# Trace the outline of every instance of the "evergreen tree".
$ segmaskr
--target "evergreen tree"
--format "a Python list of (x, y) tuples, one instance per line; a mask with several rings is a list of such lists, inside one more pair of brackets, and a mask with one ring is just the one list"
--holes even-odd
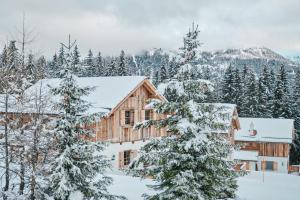
[(65, 50), (63, 45), (61, 45), (61, 46), (58, 53), (58, 65), (61, 66), (65, 63)]
[(48, 71), (51, 77), (57, 77), (59, 70), (59, 63), (57, 54), (55, 53), (53, 56), (52, 61), (50, 61), (49, 67), (51, 68), (49, 69), (48, 70)]
[(168, 79), (167, 69), (166, 68), (165, 64), (164, 62), (160, 69), (160, 82), (163, 82)]
[(241, 113), (241, 116), (246, 117), (256, 117), (257, 115), (257, 107), (258, 103), (257, 90), (257, 85), (255, 77), (255, 75), (252, 71), (248, 71), (249, 74), (247, 78), (245, 83), (246, 83), (244, 87), (245, 87), (245, 93), (243, 97), (243, 106), (242, 104), (243, 109)]
[(156, 70), (152, 79), (152, 81), (153, 85), (157, 87), (160, 81), (159, 78), (159, 72), (157, 71)]
[(234, 162), (228, 159), (233, 149), (230, 143), (220, 134), (214, 134), (211, 132), (222, 129), (224, 131), (229, 127), (215, 119), (224, 117), (224, 113), (219, 111), (225, 108), (217, 108), (211, 104), (201, 104), (206, 97), (205, 92), (211, 89), (209, 82), (198, 79), (191, 73), (194, 66), (194, 59), (190, 58), (197, 51), (193, 47), (198, 38), (193, 38), (193, 42), (186, 43), (184, 54), (187, 58), (182, 58), (181, 66), (176, 78), (165, 84), (164, 90), (169, 90), (168, 95), (173, 94), (173, 97), (167, 96), (168, 102), (151, 102), (150, 105), (152, 105), (157, 113), (166, 114), (173, 113), (169, 118), (158, 120), (149, 120), (142, 124), (139, 124), (135, 127), (140, 128), (154, 125), (160, 128), (165, 127), (168, 131), (168, 136), (160, 138), (153, 138), (146, 145), (142, 147), (138, 158), (131, 163), (132, 172), (138, 176), (147, 177), (153, 177), (156, 184), (149, 186), (158, 192), (152, 195), (145, 195), (145, 199), (154, 200), (177, 199), (219, 199), (234, 198), (237, 185), (236, 179), (238, 174), (233, 170)]
[(3, 67), (7, 65), (7, 59), (8, 61), (7, 55), (8, 57), (7, 53), (8, 54), (6, 45), (5, 45), (1, 54), (1, 64), (0, 62), (1, 65), (0, 66)]
[(279, 72), (277, 76), (276, 87), (274, 93), (274, 99), (272, 109), (273, 113), (273, 117), (278, 118), (280, 117), (287, 118), (291, 117), (291, 113), (290, 106), (291, 108), (290, 99), (289, 89), (288, 86), (287, 73), (284, 66), (281, 66)]
[(87, 63), (85, 64), (91, 67), (93, 66), (93, 54), (91, 49), (89, 49), (88, 54), (88, 55), (85, 61)]
[(57, 124), (55, 130), (55, 135), (57, 143), (58, 155), (51, 170), (51, 182), (49, 190), (51, 195), (56, 200), (68, 200), (73, 192), (77, 191), (81, 192), (85, 199), (116, 199), (118, 196), (110, 195), (106, 187), (112, 183), (112, 179), (104, 174), (105, 170), (110, 167), (110, 161), (104, 156), (100, 154), (104, 148), (103, 143), (97, 142), (87, 139), (93, 137), (92, 132), (83, 126), (93, 122), (93, 118), (90, 116), (86, 116), (87, 109), (89, 108), (89, 104), (82, 97), (88, 95), (92, 88), (85, 87), (83, 88), (78, 85), (76, 76), (72, 74), (73, 69), (71, 57), (71, 51), (70, 44), (66, 55), (66, 61), (61, 72), (59, 77), (61, 81), (58, 87), (53, 89), (53, 94), (60, 97), (60, 101), (57, 105), (60, 112), (58, 116)]
[(234, 69), (233, 70), (233, 99), (232, 103), (236, 104), (237, 105), (237, 109), (239, 112), (240, 108), (240, 105), (242, 101), (242, 97), (243, 95), (242, 91), (243, 91), (242, 85), (242, 81), (240, 76), (240, 72), (237, 67)]
[(37, 80), (45, 78), (46, 71), (45, 73), (46, 67), (46, 60), (44, 56), (41, 56), (37, 61), (35, 70), (34, 79), (35, 80)]
[(121, 76), (125, 76), (128, 75), (128, 71), (126, 66), (125, 53), (122, 49), (119, 59), (119, 63), (118, 66), (117, 75)]
[(235, 79), (233, 71), (233, 68), (230, 64), (229, 67), (226, 69), (223, 80), (223, 90), (222, 88), (223, 96), (223, 102), (228, 103), (233, 103), (233, 102), (235, 98), (234, 94), (235, 90), (234, 85), (234, 79)]
[(299, 68), (296, 72), (296, 75), (294, 81), (293, 100), (293, 111), (294, 125), (296, 132), (296, 136), (291, 147), (290, 155), (290, 159), (291, 163), (295, 164), (299, 164), (300, 162), (300, 70)]
[(96, 76), (104, 76), (105, 74), (105, 72), (103, 60), (101, 54), (101, 52), (98, 52), (98, 54), (96, 58), (95, 64), (96, 70)]
[(169, 77), (172, 78), (177, 74), (179, 69), (178, 68), (179, 66), (177, 62), (175, 57), (173, 57), (170, 62), (168, 66), (169, 66), (168, 73), (169, 71)]
[(72, 55), (72, 65), (74, 65), (74, 66), (79, 64), (80, 62), (80, 54), (78, 48), (78, 47), (79, 46), (75, 45)]
[(274, 95), (275, 82), (275, 78), (274, 73), (271, 69), (270, 71), (267, 66), (264, 66), (263, 71), (261, 77), (261, 84), (263, 88), (259, 88), (262, 90), (259, 92), (263, 92), (264, 91), (261, 91), (265, 89), (266, 101), (266, 113), (263, 115), (266, 117), (272, 117), (272, 107)]
[(272, 116), (272, 112), (271, 111), (268, 107), (268, 96), (269, 92), (268, 88), (265, 84), (265, 82), (264, 77), (260, 77), (258, 81), (258, 91), (257, 95), (258, 99), (257, 110), (257, 116), (255, 117), (260, 117), (269, 118)]

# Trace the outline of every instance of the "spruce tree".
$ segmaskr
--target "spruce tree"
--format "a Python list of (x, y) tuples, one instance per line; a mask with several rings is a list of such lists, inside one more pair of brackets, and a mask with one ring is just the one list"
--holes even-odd
[(79, 64), (80, 62), (80, 54), (78, 48), (78, 47), (79, 46), (75, 45), (72, 55), (72, 65), (74, 65), (74, 66)]
[(259, 117), (268, 118), (272, 116), (272, 112), (271, 111), (268, 107), (268, 97), (269, 91), (267, 86), (265, 83), (264, 77), (260, 77), (258, 81), (257, 95), (258, 99), (257, 110), (257, 116), (255, 117)]
[(234, 70), (233, 68), (233, 99), (232, 103), (236, 104), (238, 112), (240, 110), (240, 106), (242, 101), (242, 97), (243, 93), (242, 94), (243, 89), (242, 86), (242, 81), (240, 76), (240, 72), (238, 68), (236, 66)]
[(277, 77), (276, 85), (274, 93), (274, 99), (272, 109), (273, 113), (273, 117), (278, 118), (282, 117), (283, 118), (289, 118), (291, 117), (291, 113), (290, 106), (291, 108), (290, 99), (289, 89), (288, 86), (287, 73), (284, 66), (282, 65), (279, 70)]
[(64, 64), (65, 60), (65, 50), (63, 45), (61, 45), (61, 46), (58, 53), (58, 65), (61, 66)]
[(95, 64), (96, 70), (96, 76), (103, 76), (105, 75), (105, 71), (104, 66), (103, 59), (101, 55), (101, 52), (98, 52), (98, 54), (96, 58)]
[(223, 102), (228, 103), (233, 103), (235, 98), (234, 93), (235, 92), (234, 85), (234, 81), (235, 77), (234, 76), (233, 68), (230, 64), (229, 66), (226, 70), (224, 75), (222, 87), (223, 97)]
[(118, 66), (117, 75), (122, 76), (124, 76), (128, 75), (128, 71), (126, 67), (125, 53), (122, 49), (119, 59), (119, 63)]
[(249, 70), (247, 79), (246, 79), (244, 87), (245, 87), (245, 91), (243, 97), (243, 109), (241, 113), (241, 116), (246, 117), (257, 117), (257, 109), (258, 102), (257, 89), (257, 85), (255, 75), (252, 70)]
[(87, 87), (80, 87), (77, 82), (77, 77), (72, 73), (73, 69), (71, 57), (71, 50), (70, 43), (66, 53), (66, 60), (59, 77), (61, 81), (58, 87), (53, 89), (53, 94), (58, 96), (60, 100), (57, 106), (59, 112), (55, 132), (55, 139), (57, 142), (56, 146), (58, 154), (52, 167), (51, 170), (49, 193), (56, 200), (69, 200), (71, 194), (79, 191), (85, 199), (116, 199), (117, 196), (112, 195), (107, 191), (107, 187), (112, 183), (112, 179), (104, 174), (106, 169), (110, 167), (110, 161), (100, 153), (105, 149), (103, 143), (93, 141), (88, 139), (94, 136), (91, 131), (83, 127), (91, 123), (95, 120), (91, 116), (87, 115), (87, 111), (90, 105), (82, 98), (90, 93), (91, 88)]
[[(218, 130), (227, 131), (229, 127), (218, 119), (225, 117), (223, 109), (216, 107), (212, 104), (201, 104), (205, 98), (205, 92), (211, 88), (208, 82), (194, 77), (190, 70), (194, 65), (194, 60), (189, 58), (196, 50), (186, 45), (186, 49), (190, 49), (191, 52), (185, 51), (187, 58), (183, 58), (180, 69), (175, 79), (165, 84), (164, 90), (171, 90), (174, 95), (168, 102), (162, 102), (152, 101), (151, 104), (156, 112), (162, 114), (172, 115), (165, 119), (157, 120), (149, 120), (137, 125), (136, 128), (143, 128), (151, 125), (168, 129), (168, 136), (160, 138), (152, 138), (146, 145), (141, 148), (139, 155), (130, 166), (132, 173), (138, 176), (147, 177), (153, 177), (155, 181), (150, 187), (157, 191), (155, 194), (144, 194), (145, 199), (154, 200), (180, 199), (184, 200), (195, 199), (219, 199), (234, 198), (237, 187), (236, 177), (239, 175), (233, 170), (234, 162), (228, 158), (232, 152), (233, 147), (222, 134), (215, 134), (214, 131)], [(195, 43), (188, 43), (192, 45)]]
[(294, 81), (293, 100), (293, 113), (294, 125), (296, 132), (296, 136), (291, 147), (290, 156), (290, 160), (292, 164), (299, 164), (300, 162), (300, 70), (299, 68), (296, 72), (296, 75)]
[(160, 69), (160, 82), (163, 82), (168, 79), (167, 69), (166, 68), (165, 64), (164, 62)]

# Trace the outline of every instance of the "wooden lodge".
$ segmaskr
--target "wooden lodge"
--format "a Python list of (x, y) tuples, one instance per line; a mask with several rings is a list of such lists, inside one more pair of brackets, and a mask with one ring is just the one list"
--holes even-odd
[(256, 118), (240, 118), (241, 129), (236, 132), (234, 137), (235, 143), (241, 146), (241, 151), (235, 153), (235, 159), (240, 160), (245, 170), (260, 170), (273, 171), (287, 173), (289, 168), (289, 158), (290, 146), (292, 142), (294, 135), (293, 120), (289, 119)]

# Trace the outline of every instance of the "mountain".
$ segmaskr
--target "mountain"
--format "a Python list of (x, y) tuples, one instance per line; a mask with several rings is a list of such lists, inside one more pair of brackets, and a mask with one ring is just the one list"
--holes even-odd
[(286, 66), (286, 67), (289, 72), (293, 72), (293, 70), (300, 66), (296, 62), (289, 59), (275, 52), (268, 48), (262, 47), (253, 47), (255, 48), (237, 49), (231, 49), (221, 50), (210, 52), (201, 52), (201, 59), (200, 59), (203, 64), (209, 64), (218, 67), (225, 68), (231, 64), (231, 65), (239, 67), (243, 67), (245, 65), (252, 69), (258, 73), (261, 71), (262, 67), (266, 65), (272, 67), (275, 71), (282, 65)]

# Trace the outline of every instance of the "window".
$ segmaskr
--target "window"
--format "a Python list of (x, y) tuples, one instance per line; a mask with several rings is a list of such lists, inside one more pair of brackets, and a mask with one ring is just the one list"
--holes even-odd
[(145, 120), (151, 120), (153, 117), (153, 111), (151, 110), (145, 110)]
[(131, 161), (130, 160), (130, 155), (131, 151), (124, 151), (124, 166), (125, 166), (129, 165)]
[(128, 125), (129, 125), (133, 126), (134, 124), (134, 110), (127, 110), (129, 111), (125, 111), (125, 124)]
[(273, 170), (273, 161), (266, 161), (266, 170)]

